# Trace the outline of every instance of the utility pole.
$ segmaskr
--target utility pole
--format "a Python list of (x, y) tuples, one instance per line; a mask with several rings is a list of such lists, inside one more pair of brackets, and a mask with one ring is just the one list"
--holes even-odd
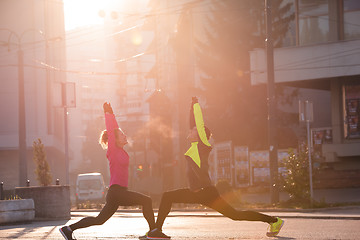
[(21, 45), (19, 45), (18, 56), (18, 81), (19, 87), (18, 85), (19, 101), (19, 118), (18, 122), (19, 126), (19, 186), (26, 186), (27, 176), (27, 169), (26, 148), (27, 150), (26, 141), (26, 134), (25, 101), (25, 97), (24, 74), (24, 67), (23, 60), (24, 54), (21, 48)]
[(75, 83), (67, 82), (63, 82), (62, 85), (62, 106), (64, 109), (64, 141), (65, 153), (65, 167), (66, 177), (65, 181), (68, 186), (70, 184), (69, 171), (69, 146), (68, 148), (69, 143), (68, 122), (68, 109), (71, 108), (75, 108), (76, 106), (76, 100)]
[(277, 141), (276, 132), (277, 128), (276, 119), (276, 98), (275, 94), (274, 71), (274, 58), (273, 49), (272, 26), (271, 0), (265, 0), (266, 29), (266, 51), (267, 73), (267, 78), (268, 112), (268, 134), (269, 156), (270, 180), (270, 187), (271, 203), (274, 204), (279, 202), (278, 177), (278, 166)]
[(62, 102), (64, 110), (64, 140), (65, 150), (64, 148), (65, 154), (65, 172), (66, 177), (65, 181), (66, 185), (69, 185), (69, 160), (68, 141), (68, 111), (67, 94), (67, 90), (66, 83), (62, 83)]

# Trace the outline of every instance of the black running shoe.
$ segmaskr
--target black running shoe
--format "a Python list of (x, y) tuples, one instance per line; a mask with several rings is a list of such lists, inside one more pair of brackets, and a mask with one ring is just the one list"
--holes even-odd
[(72, 232), (70, 228), (67, 226), (65, 226), (59, 229), (60, 232), (66, 240), (74, 240), (72, 236)]
[(153, 230), (148, 232), (147, 235), (147, 239), (158, 240), (167, 240), (171, 238), (171, 237), (166, 235), (160, 230), (156, 228), (154, 229)]

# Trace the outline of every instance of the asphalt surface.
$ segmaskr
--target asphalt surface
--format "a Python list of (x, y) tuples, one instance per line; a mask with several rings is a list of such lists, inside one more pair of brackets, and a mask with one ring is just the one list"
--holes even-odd
[[(274, 238), (266, 238), (267, 224), (261, 222), (233, 221), (210, 209), (173, 209), (166, 220), (163, 228), (165, 233), (171, 236), (175, 240), (195, 239), (200, 240), (213, 240), (226, 239), (230, 240), (245, 239), (315, 239), (319, 240), (336, 239), (360, 239), (360, 188), (355, 189), (344, 189), (315, 191), (315, 199), (319, 201), (324, 200), (328, 203), (355, 203), (351, 206), (314, 209), (249, 209), (280, 217), (285, 220), (285, 224), (278, 237)], [(77, 230), (74, 234), (78, 240), (113, 239), (137, 239), (149, 229), (140, 209), (119, 209), (105, 224)], [(64, 239), (59, 231), (59, 227), (71, 224), (87, 216), (97, 216), (100, 210), (72, 210), (71, 219), (61, 220), (37, 219), (31, 222), (15, 223), (0, 225), (0, 239)], [(247, 193), (241, 196), (241, 200), (248, 203), (270, 203), (269, 194)], [(287, 195), (280, 195), (280, 200), (286, 200)]]
[[(360, 233), (360, 206), (343, 207), (320, 209), (299, 210), (283, 209), (256, 209), (266, 214), (280, 217), (285, 220), (285, 224), (277, 239), (359, 239)], [(164, 232), (176, 240), (191, 239), (195, 239), (200, 240), (205, 239), (209, 240), (226, 239), (271, 239), (265, 236), (267, 229), (267, 224), (260, 222), (251, 222), (245, 221), (237, 222), (229, 219), (214, 211), (189, 209), (185, 211), (180, 209), (174, 209), (166, 220), (164, 226)], [(102, 239), (106, 240), (113, 239), (137, 239), (148, 230), (148, 226), (142, 215), (141, 211), (136, 209), (130, 210), (119, 210), (104, 224), (100, 226), (94, 226), (75, 231), (75, 235), (78, 240), (85, 239)], [(88, 210), (86, 211), (73, 211), (70, 220), (60, 220), (52, 221), (41, 219), (26, 223), (15, 223), (0, 226), (0, 239), (63, 239), (58, 230), (61, 226), (70, 224), (75, 222), (86, 216), (96, 216), (99, 210)]]

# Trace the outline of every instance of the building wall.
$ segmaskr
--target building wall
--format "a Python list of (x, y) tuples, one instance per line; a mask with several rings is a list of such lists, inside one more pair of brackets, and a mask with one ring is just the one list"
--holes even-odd
[[(300, 46), (274, 49), (274, 59), (275, 83), (304, 89), (317, 89), (329, 91), (331, 95), (330, 106), (324, 105), (318, 107), (323, 108), (331, 107), (331, 128), (333, 136), (333, 143), (327, 144), (323, 144), (322, 149), (325, 162), (330, 163), (334, 162), (360, 168), (360, 163), (358, 160), (360, 157), (360, 139), (355, 137), (350, 139), (345, 136), (344, 128), (347, 122), (344, 112), (346, 108), (344, 97), (344, 85), (351, 83), (356, 87), (356, 83), (360, 76), (360, 65), (357, 63), (360, 56), (358, 49), (358, 45), (360, 44), (359, 29), (349, 28), (349, 26), (353, 26), (352, 19), (360, 14), (360, 4), (356, 1), (324, 1), (306, 6), (306, 2), (299, 1), (300, 5), (300, 9), (297, 14), (300, 27), (297, 33), (303, 41), (299, 41)], [(256, 49), (250, 53), (251, 63), (251, 78), (252, 84), (266, 83), (266, 58), (264, 49)], [(317, 28), (311, 29), (300, 28), (308, 21), (313, 21), (312, 24)], [(313, 33), (318, 30), (324, 35), (318, 39), (311, 38)], [(331, 166), (336, 168), (336, 163)], [(325, 125), (320, 127), (330, 127)], [(303, 6), (303, 12), (300, 10)], [(324, 22), (325, 18), (329, 20)]]
[[(337, 77), (360, 75), (360, 66), (357, 64), (358, 60), (358, 47), (360, 43), (360, 40), (350, 40), (348, 41), (343, 41), (304, 46), (281, 48), (274, 49), (274, 61), (275, 79), (276, 83), (285, 83), (301, 81), (311, 81), (317, 79), (323, 79)], [(266, 58), (264, 49), (256, 49), (250, 53), (251, 65), (251, 78), (252, 84), (257, 84), (266, 83)]]
[[(18, 146), (18, 65), (17, 53), (21, 46), (24, 53), (25, 108), (28, 173), (28, 178), (34, 178), (31, 162), (32, 142), (40, 137), (47, 148), (53, 148), (60, 152), (63, 147), (63, 132), (62, 111), (54, 107), (52, 96), (59, 95), (52, 86), (57, 82), (62, 82), (66, 80), (63, 73), (51, 69), (64, 67), (65, 54), (64, 49), (64, 30), (62, 1), (9, 0), (2, 0), (0, 4), (0, 66), (0, 72), (2, 87), (0, 94), (0, 109), (2, 117), (0, 127), (0, 159), (2, 167), (0, 175), (7, 189), (20, 185), (11, 175), (11, 179), (8, 172), (16, 172), (18, 168), (17, 164), (18, 160), (17, 150)], [(63, 157), (57, 154), (52, 156), (54, 161), (63, 161)], [(57, 168), (53, 169), (57, 176)], [(9, 179), (9, 184), (6, 183)]]

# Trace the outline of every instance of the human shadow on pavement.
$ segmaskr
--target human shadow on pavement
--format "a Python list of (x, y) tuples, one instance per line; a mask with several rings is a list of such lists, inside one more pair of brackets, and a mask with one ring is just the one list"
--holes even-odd
[[(53, 233), (54, 230), (63, 225), (67, 223), (70, 220), (53, 220), (49, 221), (37, 221), (25, 222), (11, 223), (0, 225), (0, 231), (4, 230), (19, 229), (18, 231), (9, 233), (9, 235), (6, 235), (6, 238), (14, 239), (23, 238), (24, 236), (33, 232), (39, 231), (39, 239), (47, 239), (49, 235)], [(38, 230), (41, 228), (45, 228), (47, 229)]]

